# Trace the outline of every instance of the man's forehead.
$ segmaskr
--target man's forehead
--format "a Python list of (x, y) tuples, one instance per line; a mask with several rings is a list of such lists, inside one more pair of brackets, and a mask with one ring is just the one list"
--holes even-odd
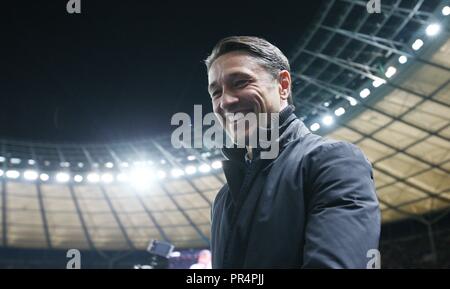
[(256, 62), (255, 58), (244, 52), (235, 51), (237, 52), (232, 52), (222, 55), (215, 60), (210, 68), (208, 73), (209, 83), (216, 81), (221, 78), (228, 74), (231, 74), (239, 72), (246, 73), (251, 73), (259, 70), (263, 68)]

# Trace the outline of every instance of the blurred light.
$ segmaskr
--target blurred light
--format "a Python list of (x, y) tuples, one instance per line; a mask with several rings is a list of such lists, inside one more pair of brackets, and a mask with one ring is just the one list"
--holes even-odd
[(187, 166), (185, 169), (186, 174), (191, 175), (196, 173), (197, 169), (193, 166)]
[(190, 161), (192, 161), (196, 159), (196, 157), (192, 155), (190, 155), (186, 158)]
[(199, 171), (202, 173), (206, 173), (210, 171), (211, 169), (211, 167), (207, 164), (203, 164), (199, 166)]
[(119, 173), (116, 178), (119, 182), (125, 182), (129, 180), (128, 175), (124, 173)]
[(34, 181), (35, 180), (38, 178), (38, 173), (36, 171), (32, 170), (29, 170), (25, 171), (23, 175), (26, 180)]
[(35, 165), (36, 164), (35, 160), (31, 159), (29, 159), (28, 162), (29, 165)]
[(166, 162), (163, 158), (160, 162), (162, 164), (166, 164)]
[(19, 171), (15, 170), (9, 170), (7, 171), (6, 172), (6, 177), (9, 178), (13, 179), (17, 179), (20, 175)]
[(40, 174), (40, 180), (45, 182), (46, 181), (50, 180), (49, 179), (49, 175), (44, 173), (42, 174)]
[(445, 17), (446, 16), (450, 15), (450, 6), (445, 6), (444, 8), (443, 6), (442, 13)]
[(381, 86), (382, 85), (386, 84), (386, 80), (385, 80), (381, 78), (375, 78), (377, 79), (373, 81), (372, 84), (375, 88), (377, 88)]
[(160, 169), (157, 173), (157, 177), (160, 179), (164, 179), (166, 176), (166, 172), (161, 170)]
[(405, 64), (408, 60), (409, 59), (405, 56), (404, 55), (400, 56), (398, 60), (400, 64)]
[(146, 168), (136, 168), (131, 172), (130, 177), (130, 181), (133, 186), (134, 187), (139, 190), (147, 189), (152, 182), (153, 177), (153, 173), (150, 169)]
[(113, 174), (107, 173), (106, 173), (101, 176), (101, 180), (105, 183), (111, 183), (114, 179), (112, 175)]
[(320, 129), (320, 125), (319, 123), (315, 123), (310, 126), (311, 131), (315, 132), (316, 131)]
[(3, 170), (0, 170), (0, 177), (3, 176), (4, 173)]
[(424, 43), (421, 39), (417, 39), (412, 45), (412, 49), (417, 51), (418, 50), (424, 45)]
[(351, 106), (356, 106), (358, 103), (356, 99), (352, 97), (348, 97), (347, 99), (349, 102)]
[(107, 162), (105, 165), (106, 168), (113, 168), (114, 166), (115, 165), (111, 162)]
[(433, 36), (437, 35), (440, 31), (441, 28), (439, 24), (433, 23), (435, 24), (430, 24), (426, 29), (426, 34), (429, 36)]
[(66, 168), (70, 167), (70, 163), (68, 162), (62, 162), (61, 161), (60, 166)]
[(214, 161), (213, 163), (212, 161), (211, 167), (214, 169), (218, 169), (222, 168), (222, 162), (218, 161)]
[(75, 175), (74, 177), (74, 181), (78, 183), (82, 182), (83, 181), (83, 177), (80, 175)]
[(340, 116), (346, 113), (345, 109), (342, 107), (339, 108), (334, 111), (336, 112), (334, 112), (336, 116)]
[(329, 102), (325, 102), (323, 105), (326, 107), (329, 107), (330, 103)]
[(11, 158), (10, 161), (11, 164), (20, 164), (21, 163), (21, 159), (17, 158)]
[(45, 167), (46, 166), (50, 166), (51, 162), (47, 160), (45, 161), (44, 162)]
[(89, 173), (87, 176), (87, 180), (92, 183), (96, 183), (99, 182), (100, 178), (100, 176), (96, 173)]
[(174, 251), (170, 253), (170, 257), (174, 258), (182, 256), (180, 255), (182, 254), (178, 251)]
[(176, 178), (181, 176), (185, 174), (184, 173), (183, 170), (176, 168), (178, 169), (172, 169), (171, 174), (172, 176)]
[(396, 74), (397, 70), (395, 67), (391, 66), (387, 69), (387, 70), (385, 74), (386, 76), (386, 77), (390, 78)]
[(62, 172), (56, 174), (56, 180), (59, 182), (68, 182), (70, 178), (69, 174)]
[(1, 156), (0, 157), (0, 162), (4, 162), (6, 160), (5, 157)]
[(360, 93), (360, 97), (363, 98), (363, 99), (368, 97), (371, 93), (371, 91), (367, 88), (363, 89)]
[(122, 162), (121, 165), (122, 167), (126, 168), (130, 167), (129, 166), (128, 162)]
[(333, 124), (334, 120), (332, 116), (328, 115), (326, 117), (325, 115), (322, 119), (322, 122), (324, 125), (329, 126), (329, 125)]
[(84, 167), (84, 163), (80, 162), (77, 164), (79, 168), (83, 168)]
[(99, 166), (99, 164), (97, 163), (93, 163), (92, 166), (94, 168), (98, 168)]

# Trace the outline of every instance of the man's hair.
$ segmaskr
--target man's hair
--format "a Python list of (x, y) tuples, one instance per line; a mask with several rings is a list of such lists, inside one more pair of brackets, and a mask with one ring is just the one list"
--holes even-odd
[[(231, 36), (220, 40), (213, 49), (212, 52), (205, 61), (206, 66), (208, 71), (215, 60), (225, 54), (236, 51), (241, 51), (247, 53), (258, 60), (258, 61), (276, 80), (278, 77), (278, 73), (283, 70), (287, 70), (290, 74), (290, 65), (288, 59), (281, 51), (281, 50), (266, 40), (258, 37), (248, 36)], [(288, 98), (288, 104), (293, 104), (292, 93), (292, 86)]]

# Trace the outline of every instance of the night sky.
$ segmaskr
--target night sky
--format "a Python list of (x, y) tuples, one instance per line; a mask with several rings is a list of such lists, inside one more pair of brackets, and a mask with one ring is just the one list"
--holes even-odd
[(203, 104), (203, 113), (209, 112), (211, 108), (207, 87), (206, 71), (203, 62), (214, 45), (221, 38), (232, 35), (253, 35), (263, 37), (275, 44), (288, 55), (293, 50), (320, 7), (320, 1), (121, 1), (81, 0), (82, 14), (67, 14), (66, 9), (67, 0), (39, 1), (2, 1), (0, 23), (0, 138), (57, 142), (107, 142), (140, 139), (162, 134), (169, 134), (175, 127), (170, 127), (170, 118), (174, 113), (182, 111), (193, 115), (193, 104)]

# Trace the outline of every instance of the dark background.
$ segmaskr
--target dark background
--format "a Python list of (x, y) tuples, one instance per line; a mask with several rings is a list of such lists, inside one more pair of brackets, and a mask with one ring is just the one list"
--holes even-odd
[(67, 14), (66, 9), (67, 0), (53, 1), (2, 1), (0, 59), (0, 138), (62, 142), (104, 142), (136, 139), (171, 133), (170, 118), (174, 113), (182, 111), (193, 114), (193, 104), (203, 104), (203, 113), (211, 110), (206, 86), (207, 82), (206, 72), (203, 61), (219, 38), (232, 35), (253, 35), (263, 37), (275, 44), (288, 55), (297, 45), (302, 34), (311, 23), (322, 1), (119, 1), (81, 0), (81, 14)]

